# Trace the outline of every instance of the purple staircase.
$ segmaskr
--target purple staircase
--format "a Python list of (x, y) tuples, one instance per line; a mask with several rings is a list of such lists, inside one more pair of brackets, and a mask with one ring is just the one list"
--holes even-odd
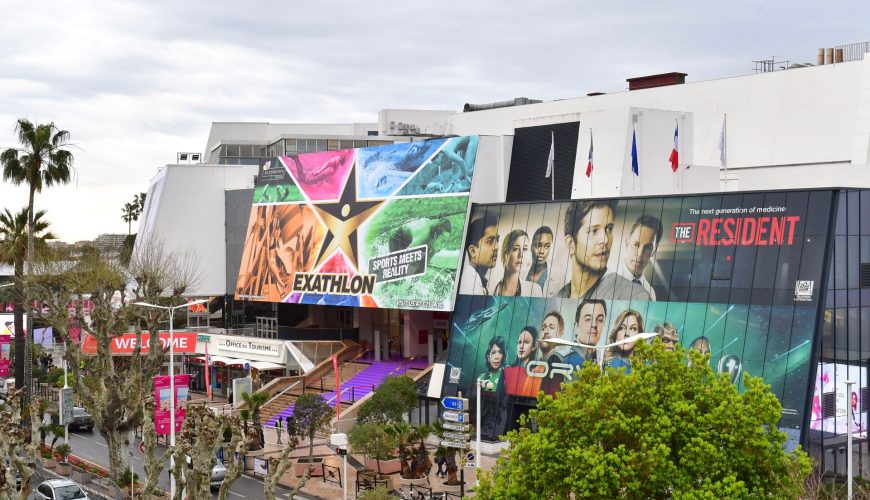
[[(377, 362), (364, 369), (347, 381), (342, 382), (342, 401), (356, 401), (368, 395), (373, 389), (381, 384), (387, 376), (394, 376), (404, 374), (408, 368), (407, 364), (403, 362), (386, 361), (388, 362)], [(275, 421), (293, 415), (295, 406), (295, 402), (268, 421), (267, 426), (274, 426)], [(331, 408), (335, 408), (337, 401), (335, 390), (319, 394)]]

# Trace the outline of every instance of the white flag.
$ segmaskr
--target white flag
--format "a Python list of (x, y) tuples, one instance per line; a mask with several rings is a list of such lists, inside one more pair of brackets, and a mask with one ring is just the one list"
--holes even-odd
[(720, 164), (723, 169), (726, 165), (726, 128), (727, 114), (723, 118), (722, 130), (721, 128), (719, 147), (720, 151)]
[(547, 168), (545, 178), (550, 178), (553, 172), (554, 164), (554, 136), (551, 132), (551, 146), (548, 157), (547, 164)]

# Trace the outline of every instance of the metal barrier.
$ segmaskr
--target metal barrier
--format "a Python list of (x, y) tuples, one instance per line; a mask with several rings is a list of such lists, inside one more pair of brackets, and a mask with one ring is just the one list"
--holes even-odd
[(331, 483), (336, 484), (340, 487), (343, 485), (342, 480), (341, 471), (340, 467), (328, 465), (324, 463), (322, 465), (323, 470), (323, 474), (322, 478), (324, 483)]
[(361, 491), (372, 490), (378, 487), (382, 487), (389, 490), (389, 481), (385, 479), (378, 479), (376, 474), (368, 472), (362, 472), (362, 471), (357, 474), (356, 485), (356, 495), (358, 496)]

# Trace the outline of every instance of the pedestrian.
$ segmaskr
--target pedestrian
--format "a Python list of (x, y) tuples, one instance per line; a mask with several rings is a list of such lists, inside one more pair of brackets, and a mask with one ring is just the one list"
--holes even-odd
[(277, 437), (277, 444), (281, 445), (282, 443), (282, 436), (283, 426), (282, 419), (279, 417), (276, 421), (274, 427)]
[(436, 471), (436, 476), (442, 478), (447, 476), (446, 471), (443, 466), (446, 464), (446, 457), (441, 453), (436, 453), (434, 461), (438, 468), (437, 473)]

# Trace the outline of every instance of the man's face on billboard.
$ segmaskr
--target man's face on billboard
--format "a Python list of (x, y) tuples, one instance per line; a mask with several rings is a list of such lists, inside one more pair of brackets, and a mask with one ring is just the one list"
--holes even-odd
[(547, 339), (556, 338), (561, 338), (562, 332), (559, 327), (558, 319), (554, 316), (550, 315), (545, 317), (541, 325), (541, 338), (542, 348), (548, 350), (555, 346), (546, 342)]
[(545, 264), (549, 258), (552, 246), (553, 238), (552, 234), (545, 234), (541, 233), (534, 237), (532, 243), (532, 251), (534, 259), (534, 264), (537, 266), (541, 266)]
[(605, 308), (601, 304), (587, 303), (581, 309), (580, 314), (579, 323), (575, 324), (575, 332), (576, 342), (588, 345), (594, 346), (598, 344), (603, 330), (606, 317)]
[(477, 245), (471, 245), (471, 253), (470, 258), (471, 262), (475, 267), (482, 268), (492, 268), (496, 266), (497, 253), (499, 238), (496, 226), (488, 226), (485, 230), (483, 235)]
[(573, 254), (575, 262), (584, 268), (594, 272), (603, 272), (606, 268), (610, 253), (613, 237), (613, 212), (609, 206), (596, 206), (582, 220), (581, 225), (573, 239)]
[(653, 229), (640, 225), (629, 236), (624, 243), (623, 262), (630, 273), (637, 278), (641, 276), (644, 269), (655, 254), (656, 250), (656, 233)]

